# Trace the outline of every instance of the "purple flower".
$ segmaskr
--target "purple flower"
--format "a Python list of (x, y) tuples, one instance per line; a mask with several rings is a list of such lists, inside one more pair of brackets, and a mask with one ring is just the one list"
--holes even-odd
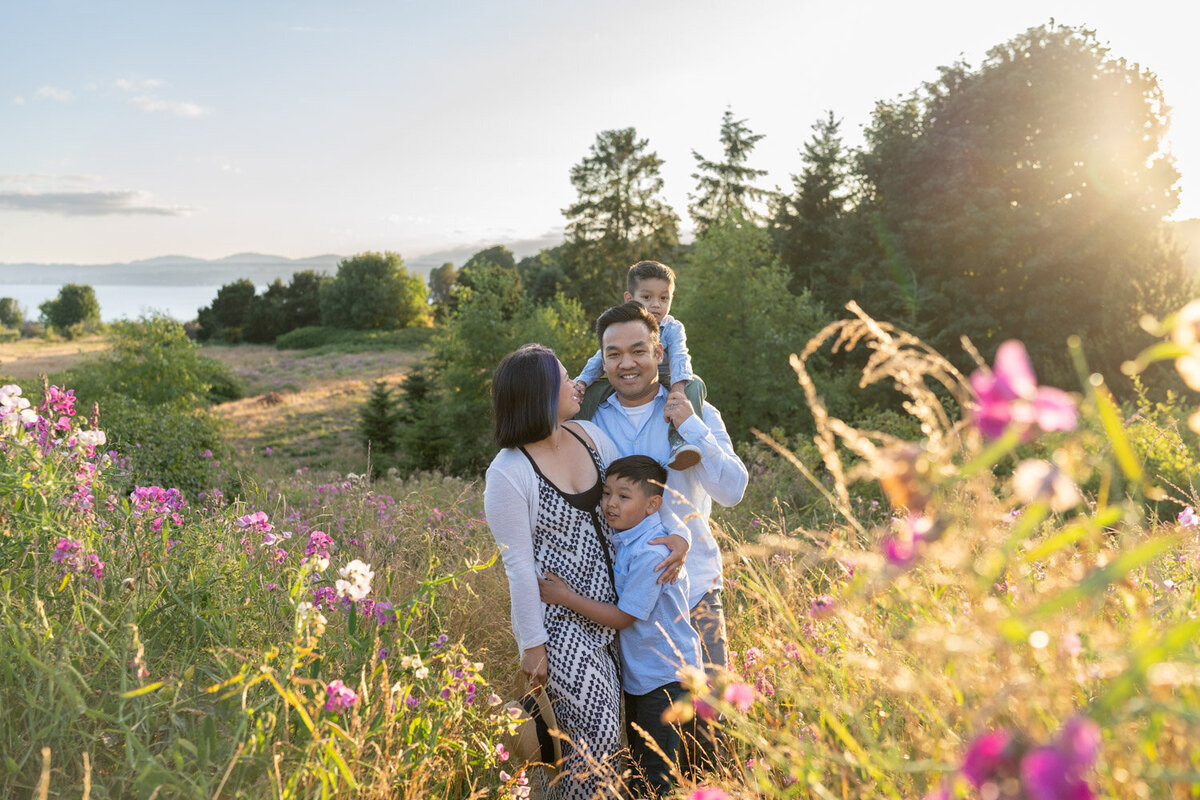
[(972, 742), (967, 751), (961, 770), (962, 774), (974, 787), (979, 788), (992, 779), (1005, 759), (1005, 751), (1011, 741), (1011, 735), (1002, 729), (981, 735)]
[(1037, 385), (1032, 365), (1024, 345), (1016, 340), (1008, 340), (998, 347), (992, 370), (980, 369), (971, 375), (971, 384), (978, 398), (978, 405), (971, 416), (984, 438), (997, 439), (1011, 424), (1021, 427), (1023, 441), (1032, 440), (1035, 427), (1045, 432), (1074, 430), (1078, 423), (1078, 412), (1073, 399), (1061, 390)]
[(1178, 524), (1185, 528), (1195, 528), (1200, 527), (1200, 517), (1191, 506), (1186, 506), (1179, 514), (1177, 518)]
[(831, 612), (834, 606), (834, 600), (830, 595), (822, 594), (813, 599), (810, 610), (811, 615), (818, 618), (826, 616)]
[(1022, 759), (1020, 767), (1022, 786), (1029, 800), (1091, 800), (1094, 796), (1087, 784), (1081, 777), (1083, 769), (1068, 758), (1058, 748), (1051, 746), (1043, 746), (1032, 750)]

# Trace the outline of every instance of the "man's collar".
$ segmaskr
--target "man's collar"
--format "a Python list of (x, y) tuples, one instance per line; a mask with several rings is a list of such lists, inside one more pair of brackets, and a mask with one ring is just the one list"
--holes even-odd
[[(611, 405), (618, 408), (622, 408), (626, 407), (620, 401), (615, 391), (600, 405)], [(668, 391), (665, 387), (659, 384), (659, 389), (654, 398), (647, 403), (641, 405), (647, 406), (652, 405), (660, 399), (665, 397)], [(637, 408), (642, 406), (635, 406), (631, 408)]]

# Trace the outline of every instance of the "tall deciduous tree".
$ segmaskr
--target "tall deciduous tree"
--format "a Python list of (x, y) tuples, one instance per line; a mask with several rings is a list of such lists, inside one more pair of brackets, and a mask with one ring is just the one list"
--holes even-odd
[(664, 184), (660, 172), (663, 162), (649, 147), (649, 141), (638, 137), (633, 127), (601, 132), (585, 158), (571, 169), (570, 180), (578, 195), (577, 201), (562, 212), (567, 217), (565, 258), (570, 293), (579, 299), (589, 313), (595, 313), (620, 300), (627, 266), (641, 259), (669, 260), (678, 242), (678, 216), (660, 196)]
[(398, 253), (365, 252), (343, 260), (333, 281), (322, 287), (320, 297), (322, 323), (328, 326), (357, 329), (398, 329), (421, 323), (427, 319), (428, 311), (424, 281), (417, 275), (407, 272)]
[(719, 221), (737, 216), (752, 222), (760, 222), (759, 204), (770, 198), (771, 192), (754, 186), (754, 181), (767, 174), (766, 170), (749, 167), (746, 163), (756, 144), (765, 135), (752, 133), (744, 120), (734, 120), (732, 110), (727, 109), (724, 113), (720, 130), (720, 139), (723, 150), (722, 161), (711, 161), (694, 150), (692, 154), (697, 164), (697, 171), (690, 176), (697, 181), (696, 192), (689, 195), (689, 211), (699, 235)]
[(840, 133), (840, 122), (831, 111), (812, 126), (813, 134), (802, 150), (803, 170), (793, 177), (794, 193), (780, 198), (773, 220), (772, 231), (781, 259), (790, 272), (792, 291), (809, 290), (818, 300), (836, 309), (846, 302), (841, 295), (842, 281), (834, 274), (830, 260), (847, 203), (848, 160)]
[(455, 265), (451, 262), (445, 262), (440, 266), (432, 269), (428, 277), (428, 299), (435, 307), (439, 307), (447, 301), (456, 282), (457, 275)]
[(24, 310), (16, 299), (9, 297), (0, 297), (0, 327), (4, 327), (16, 329), (21, 327), (25, 320)]
[(211, 305), (198, 310), (198, 319), (199, 325), (198, 338), (202, 341), (215, 340), (233, 343), (242, 341), (248, 324), (252, 317), (255, 302), (256, 288), (252, 281), (245, 279), (239, 279), (221, 286)]
[[(1092, 365), (1115, 377), (1120, 361), (1141, 348), (1137, 320), (1142, 313), (1162, 314), (1181, 304), (1190, 284), (1178, 253), (1165, 243), (1163, 220), (1176, 207), (1178, 171), (1161, 145), (1170, 116), (1155, 75), (1109, 53), (1091, 30), (1050, 25), (1033, 28), (990, 51), (978, 70), (961, 63), (947, 68), (914, 99), (921, 111), (915, 116), (902, 104), (880, 104), (867, 137), (872, 150), (861, 160), (871, 191), (862, 211), (874, 218), (878, 244), (869, 281), (891, 282), (899, 292), (909, 291), (919, 329), (943, 352), (957, 352), (959, 335), (969, 334), (987, 356), (1006, 337), (1023, 339), (1040, 370), (1052, 381), (1071, 384), (1075, 378), (1065, 350), (1069, 334), (1080, 334)], [(902, 282), (906, 272), (913, 278), (906, 289)]]

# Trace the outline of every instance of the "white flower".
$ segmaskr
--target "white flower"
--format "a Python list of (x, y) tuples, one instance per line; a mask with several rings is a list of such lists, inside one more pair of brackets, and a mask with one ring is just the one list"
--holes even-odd
[(429, 675), (429, 671), (428, 667), (423, 666), (415, 670), (414, 675), (415, 679), (421, 680), (425, 679)]
[(1060, 513), (1075, 507), (1082, 501), (1082, 496), (1073, 481), (1055, 465), (1043, 460), (1035, 459), (1026, 459), (1017, 466), (1012, 477), (1012, 485), (1014, 494), (1021, 503), (1045, 502), (1053, 512)]
[(343, 578), (335, 582), (335, 589), (338, 595), (355, 601), (360, 600), (368, 595), (371, 589), (371, 584), (374, 574), (369, 565), (355, 558), (338, 572)]
[(106, 444), (107, 440), (105, 432), (101, 430), (84, 430), (77, 434), (76, 440), (79, 445), (85, 447), (97, 447)]

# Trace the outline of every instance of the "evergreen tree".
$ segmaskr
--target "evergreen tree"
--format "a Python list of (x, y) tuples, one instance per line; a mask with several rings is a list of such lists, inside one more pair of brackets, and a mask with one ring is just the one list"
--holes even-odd
[(399, 445), (401, 416), (391, 389), (384, 380), (375, 381), (365, 405), (360, 412), (359, 433), (364, 449), (369, 455), (372, 474), (378, 476), (395, 464), (395, 454)]
[(320, 308), (320, 291), (322, 286), (331, 280), (328, 275), (311, 270), (304, 270), (293, 274), (287, 288), (283, 304), (285, 319), (284, 332), (304, 327), (321, 325)]
[(660, 172), (663, 163), (656, 153), (648, 150), (648, 140), (638, 138), (634, 127), (600, 132), (587, 157), (571, 169), (570, 180), (578, 195), (577, 201), (563, 211), (567, 219), (564, 253), (569, 293), (580, 300), (589, 314), (597, 313), (620, 299), (623, 291), (625, 274), (630, 264), (642, 259), (669, 260), (678, 241), (678, 217), (660, 195), (664, 184)]
[(692, 154), (697, 163), (698, 171), (690, 176), (697, 181), (696, 194), (689, 194), (689, 213), (695, 223), (698, 236), (713, 225), (736, 214), (749, 221), (757, 222), (762, 218), (754, 206), (759, 202), (769, 199), (772, 193), (753, 186), (753, 181), (767, 174), (767, 171), (748, 167), (746, 163), (755, 145), (765, 135), (751, 133), (744, 120), (734, 120), (732, 111), (728, 108), (724, 113), (720, 130), (720, 139), (723, 149), (723, 160), (716, 162), (707, 159), (693, 149)]
[(790, 285), (794, 292), (809, 290), (818, 301), (835, 311), (848, 300), (844, 275), (832, 267), (830, 261), (847, 201), (845, 188), (848, 166), (840, 131), (840, 122), (831, 111), (813, 125), (813, 136), (804, 146), (802, 153), (803, 167), (801, 174), (793, 176), (794, 194), (781, 197), (773, 218), (772, 232), (780, 257), (790, 273)]

